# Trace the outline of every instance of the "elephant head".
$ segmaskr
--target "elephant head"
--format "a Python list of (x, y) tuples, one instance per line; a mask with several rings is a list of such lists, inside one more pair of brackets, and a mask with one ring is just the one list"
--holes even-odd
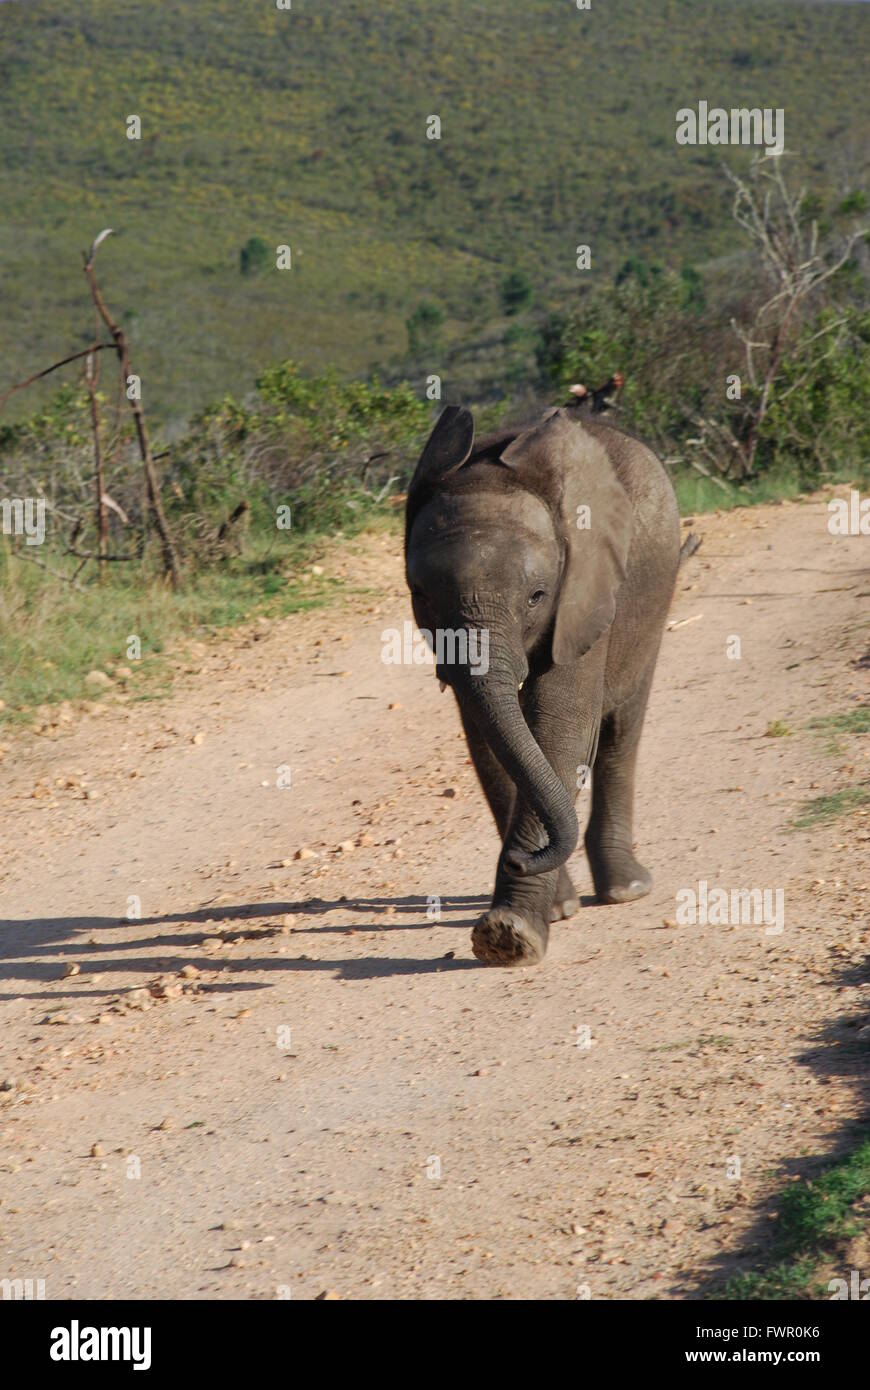
[[(564, 864), (577, 844), (578, 826), (571, 795), (544, 756), (523, 717), (519, 693), (529, 673), (578, 660), (607, 632), (616, 611), (616, 595), (624, 577), (632, 526), (632, 507), (595, 427), (562, 410), (550, 411), (532, 427), (488, 437), (475, 448), (473, 418), (465, 408), (444, 409), (425, 447), (408, 490), (406, 517), (406, 571), (417, 627), (434, 638), (437, 677), (453, 687), (456, 697), (541, 823), (548, 841), (532, 853), (505, 845), (505, 863), (518, 874), (544, 873)], [(467, 654), (485, 649), (489, 660), (474, 665)], [(467, 633), (466, 646), (455, 638)]]

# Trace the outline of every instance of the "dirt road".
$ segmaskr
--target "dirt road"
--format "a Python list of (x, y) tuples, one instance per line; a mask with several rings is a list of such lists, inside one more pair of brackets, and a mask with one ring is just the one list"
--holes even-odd
[[(811, 830), (788, 830), (804, 801), (868, 781), (867, 736), (843, 735), (837, 752), (808, 722), (868, 699), (868, 540), (829, 536), (822, 500), (695, 519), (704, 547), (681, 573), (642, 745), (637, 826), (639, 856), (656, 874), (652, 896), (625, 908), (585, 903), (574, 920), (555, 926), (544, 965), (514, 972), (480, 966), (471, 956), (468, 931), (490, 888), (498, 844), (467, 758), (452, 700), (426, 668), (381, 664), (381, 632), (409, 618), (397, 543), (367, 537), (332, 561), (356, 592), (339, 608), (259, 625), (192, 649), (167, 700), (115, 703), (14, 743), (1, 768), (0, 1276), (45, 1279), (47, 1297), (282, 1297), (663, 1298), (700, 1296), (713, 1278), (750, 1265), (769, 1240), (768, 1194), (836, 1146), (866, 1102), (868, 1064), (840, 1045), (866, 1019), (870, 819), (861, 808)], [(784, 927), (676, 925), (676, 893), (704, 882), (729, 888), (784, 889)], [(576, 881), (589, 893), (586, 864), (575, 856)], [(427, 899), (439, 898), (440, 920), (427, 919)], [(774, 720), (793, 732), (766, 737)]]

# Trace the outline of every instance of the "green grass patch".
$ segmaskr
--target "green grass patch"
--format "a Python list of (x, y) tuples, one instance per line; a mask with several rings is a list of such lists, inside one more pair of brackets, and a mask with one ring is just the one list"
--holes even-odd
[(805, 490), (806, 485), (796, 471), (777, 469), (764, 474), (748, 483), (739, 484), (720, 479), (707, 478), (695, 472), (677, 472), (672, 479), (680, 511), (684, 515), (768, 504), (787, 499), (796, 500)]
[(821, 717), (813, 720), (810, 727), (832, 732), (857, 734), (870, 732), (870, 705), (860, 705), (855, 708), (843, 713)]
[(789, 726), (784, 722), (780, 720), (774, 720), (769, 723), (765, 731), (765, 737), (776, 738), (791, 736), (793, 732)]
[(791, 824), (794, 829), (809, 829), (821, 824), (829, 823), (870, 802), (870, 790), (863, 786), (851, 786), (836, 792), (820, 796), (803, 803), (800, 814)]
[(812, 720), (809, 727), (813, 730), (827, 736), (826, 749), (834, 755), (842, 750), (836, 735), (856, 735), (870, 732), (870, 705), (860, 705), (853, 709), (842, 713), (819, 717)]
[[(86, 676), (95, 669), (111, 675), (115, 667), (127, 667), (133, 674), (124, 684), (135, 700), (163, 699), (171, 688), (172, 666), (168, 654), (179, 655), (185, 638), (202, 638), (261, 614), (273, 619), (325, 606), (350, 591), (348, 584), (325, 575), (312, 576), (311, 567), (336, 540), (333, 509), (325, 504), (321, 513), (315, 507), (311, 529), (302, 533), (257, 533), (246, 542), (242, 555), (186, 576), (183, 590), (173, 593), (152, 566), (114, 565), (102, 587), (91, 581), (81, 591), (16, 558), (8, 541), (0, 541), (0, 649), (4, 653), (0, 677), (0, 726), (29, 722), (36, 706), (103, 697), (105, 693), (87, 686)], [(362, 529), (396, 527), (395, 513), (374, 503), (358, 509), (338, 537), (338, 544)], [(39, 555), (58, 570), (69, 564), (62, 555)], [(141, 660), (128, 656), (132, 637), (140, 639)]]
[(714, 1297), (730, 1299), (778, 1300), (828, 1296), (825, 1288), (814, 1283), (820, 1267), (831, 1255), (839, 1243), (860, 1233), (862, 1226), (854, 1211), (855, 1205), (870, 1193), (870, 1139), (870, 1135), (862, 1138), (850, 1154), (830, 1164), (816, 1177), (787, 1184), (777, 1202), (776, 1242), (767, 1267), (735, 1276)]
[(725, 1049), (733, 1046), (736, 1040), (732, 1036), (726, 1035), (702, 1035), (695, 1039), (689, 1039), (656, 1046), (650, 1050), (654, 1052), (667, 1052), (688, 1049), (699, 1049), (712, 1048), (718, 1050)]

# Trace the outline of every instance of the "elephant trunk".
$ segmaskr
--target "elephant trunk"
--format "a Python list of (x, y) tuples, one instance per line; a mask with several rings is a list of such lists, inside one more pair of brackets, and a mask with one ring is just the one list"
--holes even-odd
[(529, 805), (541, 822), (548, 838), (546, 846), (530, 852), (505, 844), (504, 863), (519, 875), (534, 875), (554, 870), (565, 863), (577, 845), (579, 829), (572, 798), (545, 757), (525, 721), (520, 707), (515, 681), (490, 674), (485, 676), (466, 674), (457, 692), (494, 755), (515, 784), (519, 797)]

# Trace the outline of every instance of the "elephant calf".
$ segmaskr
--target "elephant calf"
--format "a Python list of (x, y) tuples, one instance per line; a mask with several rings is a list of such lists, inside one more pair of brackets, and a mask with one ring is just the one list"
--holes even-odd
[(550, 922), (573, 915), (580, 904), (564, 865), (578, 843), (575, 791), (592, 771), (592, 807), (584, 842), (599, 901), (625, 903), (651, 891), (651, 875), (633, 856), (633, 792), (637, 749), (655, 665), (678, 566), (679, 518), (673, 490), (661, 463), (644, 444), (605, 423), (562, 409), (548, 411), (536, 424), (475, 440), (472, 415), (465, 408), (444, 409), (423, 451), (408, 492), (405, 537), (406, 571), (416, 624), (431, 634), (463, 632), (487, 642), (487, 663), (460, 661), (463, 644), (454, 643), (448, 660), (436, 643), (436, 675), (453, 688), (473, 761), (503, 842), (490, 909), (474, 926), (471, 943), (477, 959), (506, 966), (538, 962), (546, 952)]

